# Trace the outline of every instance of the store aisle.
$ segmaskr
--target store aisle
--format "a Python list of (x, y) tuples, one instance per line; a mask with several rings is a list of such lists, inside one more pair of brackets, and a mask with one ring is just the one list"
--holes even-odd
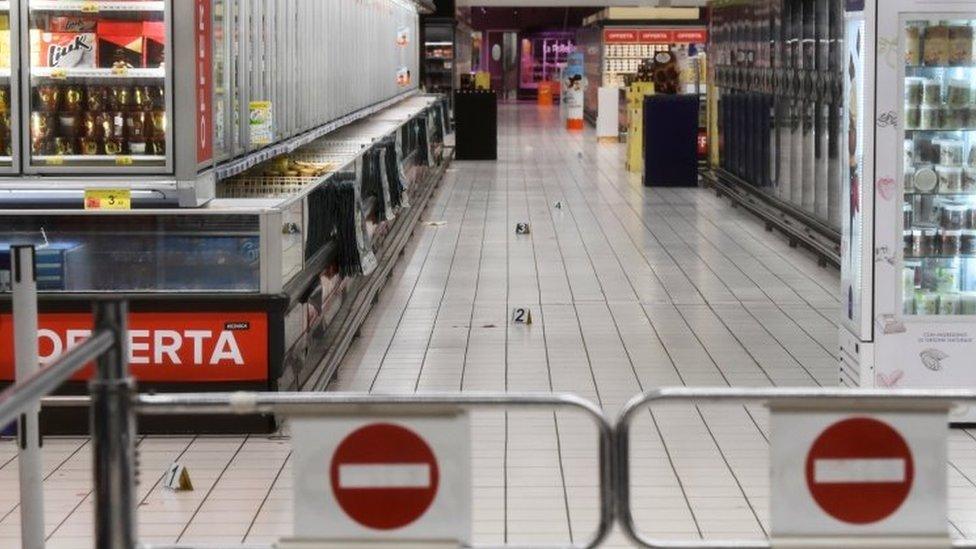
[[(573, 392), (597, 402), (612, 414), (639, 391), (665, 385), (757, 386), (830, 385), (836, 383), (837, 275), (710, 192), (696, 189), (645, 189), (623, 170), (622, 145), (597, 145), (591, 133), (570, 135), (558, 127), (558, 112), (526, 105), (500, 107), (500, 160), (496, 163), (455, 163), (341, 368), (330, 390), (393, 392), (508, 390)], [(637, 519), (646, 532), (667, 538), (757, 538), (768, 534), (768, 418), (761, 407), (668, 405), (641, 417), (633, 428), (633, 493)], [(139, 532), (145, 542), (265, 544), (291, 532), (290, 444), (284, 437), (146, 437), (140, 443)], [(473, 417), (475, 542), (583, 542), (597, 521), (595, 432), (585, 419), (569, 412), (478, 412)], [(83, 440), (53, 439), (44, 444), (49, 548), (91, 547), (90, 447)], [(957, 536), (976, 536), (976, 434), (958, 429), (951, 437), (951, 522)], [(0, 547), (17, 546), (16, 446), (7, 440), (0, 445), (0, 535)], [(177, 494), (162, 488), (159, 477), (174, 459), (189, 466), (196, 490)], [(531, 309), (531, 326), (510, 326), (509, 315), (515, 306)], [(531, 235), (514, 235), (517, 222), (530, 222)], [(606, 546), (628, 547), (617, 531)]]

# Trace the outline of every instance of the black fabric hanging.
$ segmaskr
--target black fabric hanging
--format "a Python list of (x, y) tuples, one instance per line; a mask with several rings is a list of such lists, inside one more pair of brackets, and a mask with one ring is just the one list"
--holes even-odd
[(335, 237), (337, 208), (335, 202), (336, 194), (330, 190), (331, 184), (319, 188), (309, 194), (307, 201), (308, 215), (307, 238), (305, 249), (305, 259), (309, 260), (317, 253), (330, 241)]
[(384, 200), (383, 183), (381, 176), (381, 168), (379, 162), (380, 153), (378, 149), (374, 147), (365, 153), (363, 157), (363, 200), (369, 197), (375, 197), (375, 208), (374, 212), (377, 220), (382, 220), (386, 219), (386, 205)]
[(422, 166), (430, 166), (430, 155), (427, 131), (427, 120), (426, 116), (416, 118), (416, 129), (418, 141), (417, 143), (418, 151), (418, 164)]
[(381, 152), (381, 156), (385, 166), (385, 177), (386, 175), (390, 199), (390, 204), (392, 208), (398, 208), (402, 206), (402, 201), (403, 183), (400, 177), (400, 171), (397, 158), (395, 140), (391, 137), (387, 137), (382, 140), (378, 147)]
[(353, 173), (341, 173), (334, 176), (333, 180), (326, 188), (332, 196), (331, 200), (334, 210), (333, 217), (336, 221), (336, 241), (339, 247), (338, 260), (340, 273), (344, 276), (358, 275), (361, 271), (361, 261), (356, 229), (356, 224), (359, 220), (356, 204), (356, 197), (355, 193), (356, 177)]

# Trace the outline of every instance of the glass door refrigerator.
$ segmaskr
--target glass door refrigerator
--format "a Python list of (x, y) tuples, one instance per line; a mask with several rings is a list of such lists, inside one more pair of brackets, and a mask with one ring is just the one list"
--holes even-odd
[(848, 85), (849, 175), (846, 182), (851, 202), (846, 206), (845, 247), (843, 302), (846, 324), (841, 336), (842, 379), (865, 386), (900, 388), (976, 387), (976, 256), (976, 58), (974, 54), (976, 6), (947, 0), (868, 0), (860, 17), (851, 17), (848, 26), (848, 72), (863, 72), (863, 81)]
[(17, 170), (19, 147), (16, 137), (18, 134), (14, 129), (18, 127), (20, 118), (18, 114), (17, 94), (12, 92), (16, 89), (16, 77), (18, 73), (19, 61), (18, 57), (19, 47), (17, 16), (18, 2), (0, 1), (0, 174), (13, 172)]
[(23, 138), (25, 156), (24, 171), (30, 173), (169, 173), (173, 172), (169, 123), (172, 118), (172, 100), (169, 88), (172, 72), (168, 0), (81, 1), (77, 0), (29, 0), (20, 3), (22, 27), (28, 34), (21, 57), (25, 68), (22, 95), (25, 99), (22, 112), (27, 121)]

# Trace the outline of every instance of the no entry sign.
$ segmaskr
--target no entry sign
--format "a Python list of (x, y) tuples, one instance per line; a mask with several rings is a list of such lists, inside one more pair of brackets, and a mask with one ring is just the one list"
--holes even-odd
[(812, 406), (778, 404), (772, 407), (771, 432), (771, 538), (785, 547), (788, 541), (852, 537), (861, 539), (892, 536), (936, 540), (935, 547), (948, 546), (947, 499), (947, 444), (948, 424), (947, 407), (911, 405), (907, 411), (895, 411), (885, 408), (865, 408), (851, 401), (846, 412), (842, 402)]
[(806, 481), (811, 495), (823, 511), (840, 521), (852, 524), (870, 524), (890, 517), (908, 498), (914, 478), (914, 463), (908, 444), (898, 431), (885, 422), (866, 417), (856, 417), (842, 420), (830, 426), (814, 441), (806, 459)]
[(295, 510), (294, 532), (297, 538), (335, 542), (412, 540), (443, 541), (464, 544), (470, 541), (471, 519), (470, 449), (468, 419), (464, 413), (451, 413), (426, 417), (393, 418), (389, 417), (332, 417), (326, 418), (296, 417), (290, 419), (292, 437)]
[(330, 480), (333, 493), (341, 508), (356, 522), (366, 527), (383, 530), (402, 528), (416, 521), (429, 509), (435, 498), (439, 485), (439, 470), (436, 457), (427, 443), (419, 436), (408, 428), (388, 423), (374, 423), (360, 428), (348, 435), (339, 445), (334, 454), (330, 469)]

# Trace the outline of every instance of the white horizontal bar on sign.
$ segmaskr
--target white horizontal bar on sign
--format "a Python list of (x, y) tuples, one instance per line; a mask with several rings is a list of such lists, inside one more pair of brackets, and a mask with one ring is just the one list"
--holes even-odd
[(906, 481), (906, 463), (904, 459), (898, 458), (883, 458), (881, 459), (816, 459), (814, 466), (814, 482), (818, 484), (865, 483), (901, 483)]
[(33, 0), (30, 4), (31, 9), (35, 11), (79, 11), (93, 13), (104, 11), (125, 12), (164, 11), (166, 2), (161, 1), (131, 0)]
[(426, 464), (407, 464), (386, 463), (382, 464), (345, 464), (339, 466), (339, 489), (361, 489), (408, 488), (425, 489), (430, 487), (431, 481), (430, 466)]

